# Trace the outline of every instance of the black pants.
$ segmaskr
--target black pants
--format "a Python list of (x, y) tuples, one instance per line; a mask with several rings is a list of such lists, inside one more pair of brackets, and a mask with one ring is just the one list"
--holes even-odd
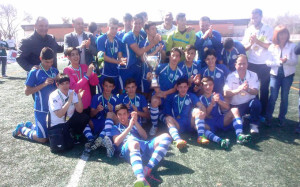
[(65, 123), (71, 128), (73, 133), (76, 134), (82, 134), (84, 129), (88, 123), (89, 121), (89, 116), (87, 114), (83, 113), (79, 113), (75, 111), (71, 118)]
[(2, 76), (5, 75), (6, 75), (6, 69), (7, 61), (7, 57), (0, 57), (0, 63), (2, 63)]
[(253, 64), (249, 62), (248, 67), (249, 70), (254, 72), (257, 74), (258, 78), (260, 81), (260, 94), (259, 98), (262, 106), (261, 115), (262, 116), (266, 116), (266, 111), (268, 103), (269, 90), (270, 76), (270, 67), (269, 67), (265, 64)]

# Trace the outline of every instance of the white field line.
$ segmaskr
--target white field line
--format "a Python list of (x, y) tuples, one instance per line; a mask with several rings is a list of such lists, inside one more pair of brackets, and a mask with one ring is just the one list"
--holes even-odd
[(72, 175), (70, 180), (67, 186), (68, 187), (77, 187), (82, 174), (87, 161), (89, 158), (89, 154), (87, 154), (83, 153), (80, 158), (80, 159), (77, 164), (74, 172)]

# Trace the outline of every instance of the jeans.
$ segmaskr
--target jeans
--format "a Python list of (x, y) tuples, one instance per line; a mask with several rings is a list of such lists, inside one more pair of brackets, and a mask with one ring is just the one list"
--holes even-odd
[(270, 82), (270, 92), (271, 92), (268, 103), (267, 112), (267, 120), (270, 120), (274, 111), (275, 106), (277, 98), (278, 98), (279, 90), (281, 87), (281, 95), (280, 110), (278, 118), (281, 121), (285, 120), (285, 115), (287, 114), (288, 104), (288, 97), (291, 85), (292, 85), (294, 74), (293, 74), (286, 77), (282, 76), (277, 76), (271, 75)]
[(260, 91), (259, 98), (262, 106), (261, 115), (261, 116), (265, 116), (266, 114), (267, 107), (268, 103), (269, 92), (270, 74), (270, 67), (269, 67), (265, 64), (253, 64), (249, 62), (248, 67), (249, 70), (254, 72), (257, 74), (258, 78), (260, 81)]

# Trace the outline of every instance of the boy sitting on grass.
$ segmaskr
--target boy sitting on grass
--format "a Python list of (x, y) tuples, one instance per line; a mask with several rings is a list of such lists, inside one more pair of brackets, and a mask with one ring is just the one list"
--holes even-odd
[[(161, 160), (166, 154), (169, 146), (172, 140), (170, 136), (166, 132), (157, 137), (149, 141), (145, 141), (147, 138), (147, 134), (141, 126), (138, 121), (137, 111), (130, 114), (126, 105), (124, 104), (118, 104), (115, 109), (116, 113), (119, 123), (113, 126), (111, 134), (113, 138), (114, 143), (119, 151), (121, 152), (121, 156), (125, 158), (129, 162), (130, 162), (134, 173), (137, 178), (133, 186), (149, 186), (149, 184), (145, 178), (150, 175), (152, 170)], [(143, 168), (143, 161), (149, 160), (147, 165)], [(131, 119), (129, 121), (129, 115), (131, 115)]]

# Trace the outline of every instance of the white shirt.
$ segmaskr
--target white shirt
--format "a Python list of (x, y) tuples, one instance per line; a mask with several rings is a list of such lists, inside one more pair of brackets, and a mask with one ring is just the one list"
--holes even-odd
[(280, 57), (282, 52), (282, 58), (287, 57), (287, 61), (283, 64), (283, 68), (285, 77), (295, 73), (296, 71), (296, 67), (298, 63), (298, 59), (295, 53), (294, 54), (294, 50), (296, 46), (294, 43), (289, 42), (284, 46), (285, 47), (281, 50), (279, 46), (272, 44), (270, 46), (268, 50), (269, 50), (270, 54), (271, 54), (269, 59), (266, 62), (266, 63), (270, 68), (271, 66), (270, 74), (277, 76), (278, 70), (278, 69), (281, 65), (281, 62)]
[[(54, 112), (59, 110), (62, 109), (63, 105), (65, 104), (69, 95), (73, 90), (69, 90), (68, 95), (68, 96), (65, 96), (61, 91), (57, 89), (50, 94), (48, 102), (50, 115), (51, 115), (51, 126), (53, 126), (57, 125), (61, 123), (65, 123), (65, 116), (62, 116), (60, 119)], [(74, 113), (75, 109), (75, 108), (74, 104), (78, 103), (78, 97), (76, 93), (74, 91), (72, 103), (69, 107), (67, 111), (67, 117), (71, 118)]]
[[(227, 77), (224, 88), (224, 91), (232, 90), (231, 91), (236, 89), (242, 84), (237, 71), (233, 71), (235, 72), (230, 73)], [(252, 99), (256, 97), (256, 95), (252, 95), (247, 92), (243, 91), (242, 92), (244, 93), (240, 93), (235, 95), (231, 98), (231, 102), (230, 104), (234, 105), (238, 105), (243, 104), (248, 102)], [(249, 84), (249, 88), (259, 90), (259, 81), (256, 73), (251, 71), (247, 70), (245, 79), (248, 83)]]
[(157, 30), (158, 34), (160, 34), (162, 37), (162, 39), (165, 43), (167, 39), (167, 36), (177, 29), (178, 28), (174, 25), (172, 25), (171, 29), (167, 30), (166, 28), (165, 30), (164, 23), (161, 23), (163, 24), (157, 26)]
[[(267, 43), (272, 43), (273, 31), (273, 30), (270, 26), (263, 24), (261, 28), (260, 29), (256, 29), (254, 25), (252, 25), (246, 29), (244, 37), (242, 43), (244, 46), (249, 45), (250, 41), (250, 37), (253, 35), (256, 35), (257, 39), (262, 42)], [(250, 63), (257, 64), (266, 64), (266, 60), (269, 58), (269, 54), (268, 50), (254, 43), (248, 51), (248, 60)]]

